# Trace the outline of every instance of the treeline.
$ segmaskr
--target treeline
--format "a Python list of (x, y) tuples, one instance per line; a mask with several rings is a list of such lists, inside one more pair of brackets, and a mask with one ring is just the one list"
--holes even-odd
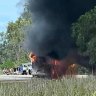
[(77, 21), (76, 23), (73, 23), (72, 28), (72, 35), (76, 44), (78, 47), (78, 49), (81, 55), (82, 54), (84, 56), (88, 56), (90, 60), (89, 63), (93, 65), (94, 66), (96, 66), (96, 7), (93, 7), (95, 8), (90, 10), (90, 11), (85, 13), (84, 15), (80, 16), (80, 17)]
[(30, 18), (30, 14), (31, 15), (27, 10), (24, 10), (24, 11), (18, 19), (14, 22), (9, 22), (7, 27), (7, 31), (5, 32), (0, 32), (0, 66), (1, 68), (5, 68), (16, 67), (22, 63), (27, 62), (29, 62), (28, 58), (28, 54), (24, 49), (24, 45), (23, 47), (24, 43), (23, 45), (25, 31), (24, 31), (26, 27), (32, 23), (32, 22)]
[[(31, 15), (29, 11), (26, 7), (25, 5), (25, 9), (22, 15), (14, 22), (9, 22), (8, 24), (7, 31), (5, 32), (0, 32), (0, 41), (1, 39), (0, 44), (0, 65), (2, 68), (5, 67), (13, 67), (18, 65), (24, 62), (30, 61), (28, 59), (28, 54), (24, 49), (23, 47), (24, 35), (25, 32), (24, 31), (27, 26), (31, 24), (32, 24), (32, 20), (30, 18)], [(71, 34), (77, 46), (80, 53), (81, 54), (85, 56), (88, 56), (90, 59), (90, 64), (91, 64), (95, 65), (96, 63), (96, 8), (95, 6), (93, 10), (92, 8), (89, 12), (87, 12), (78, 19), (76, 23), (75, 21), (72, 25), (72, 34)]]

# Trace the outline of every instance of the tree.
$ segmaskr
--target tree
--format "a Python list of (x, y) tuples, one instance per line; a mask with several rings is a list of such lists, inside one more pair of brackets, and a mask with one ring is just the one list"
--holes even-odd
[(11, 62), (11, 63), (16, 65), (16, 66), (21, 63), (26, 62), (27, 62), (28, 59), (27, 54), (23, 47), (24, 35), (24, 31), (26, 27), (27, 26), (31, 24), (31, 20), (21, 17), (19, 18), (14, 22), (9, 22), (8, 24), (7, 31), (0, 34), (0, 38), (2, 41), (0, 44), (0, 62), (4, 64), (4, 65), (9, 64), (10, 66), (9, 61)]
[(31, 19), (31, 15), (29, 11), (28, 12), (28, 7), (26, 2), (24, 6), (24, 11), (18, 19), (14, 22), (9, 22), (7, 27), (7, 31), (5, 32), (0, 32), (0, 64), (8, 65), (6, 64), (12, 65), (10, 64), (9, 63), (9, 62), (15, 65), (15, 66), (19, 66), (17, 65), (25, 62), (28, 62), (28, 55), (27, 55), (28, 53), (24, 50), (23, 45), (25, 31), (24, 31), (27, 26), (28, 26), (32, 23)]
[(11, 60), (6, 60), (3, 65), (2, 63), (0, 66), (1, 69), (8, 68), (14, 68), (14, 62), (10, 61)]
[(17, 62), (15, 63), (20, 63), (21, 60), (22, 62), (22, 60), (25, 56), (26, 55), (22, 53), (25, 53), (23, 49), (24, 34), (24, 27), (28, 26), (27, 25), (31, 23), (32, 22), (27, 19), (21, 18), (20, 18), (14, 23), (15, 22), (11, 22), (8, 24), (7, 33), (7, 39), (8, 45), (7, 43), (9, 50), (7, 50), (11, 52), (7, 52), (10, 54), (8, 54), (11, 58), (12, 59), (15, 61)]
[(4, 32), (0, 32), (0, 64), (2, 64), (3, 63), (6, 56), (5, 53), (6, 40), (6, 33)]
[(80, 16), (80, 17), (76, 23), (73, 23), (72, 28), (72, 35), (75, 41), (76, 41), (76, 45), (77, 45), (79, 50), (82, 55), (87, 56), (90, 58), (90, 62), (88, 62), (94, 66), (96, 66), (96, 7), (93, 8), (95, 9), (90, 10), (90, 11), (85, 13), (84, 15)]

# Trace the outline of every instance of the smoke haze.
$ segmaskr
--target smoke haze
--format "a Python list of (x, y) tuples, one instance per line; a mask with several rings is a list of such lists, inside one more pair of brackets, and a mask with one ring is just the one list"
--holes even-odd
[(27, 41), (27, 46), (28, 50), (32, 51), (34, 53), (39, 56), (49, 56), (56, 59), (61, 59), (65, 57), (69, 51), (75, 48), (76, 48), (76, 46), (74, 42), (72, 37), (71, 36), (71, 24), (76, 21), (79, 17), (79, 16), (83, 14), (87, 11), (94, 7), (96, 3), (96, 0), (28, 0), (28, 8), (32, 14), (32, 25), (28, 28)]

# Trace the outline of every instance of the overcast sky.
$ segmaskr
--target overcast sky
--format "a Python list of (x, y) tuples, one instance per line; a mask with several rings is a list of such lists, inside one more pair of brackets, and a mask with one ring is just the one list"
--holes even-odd
[(22, 9), (20, 5), (20, 0), (0, 0), (0, 32), (3, 31), (5, 31), (8, 23), (10, 21), (14, 21), (20, 16), (21, 10)]

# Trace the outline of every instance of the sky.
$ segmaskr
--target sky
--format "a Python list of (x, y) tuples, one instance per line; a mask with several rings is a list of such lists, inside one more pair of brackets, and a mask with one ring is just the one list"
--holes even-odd
[(7, 26), (8, 22), (13, 21), (13, 22), (17, 20), (17, 19), (20, 15), (22, 7), (21, 9), (20, 4), (20, 0), (0, 0), (0, 32), (5, 31), (6, 31)]

